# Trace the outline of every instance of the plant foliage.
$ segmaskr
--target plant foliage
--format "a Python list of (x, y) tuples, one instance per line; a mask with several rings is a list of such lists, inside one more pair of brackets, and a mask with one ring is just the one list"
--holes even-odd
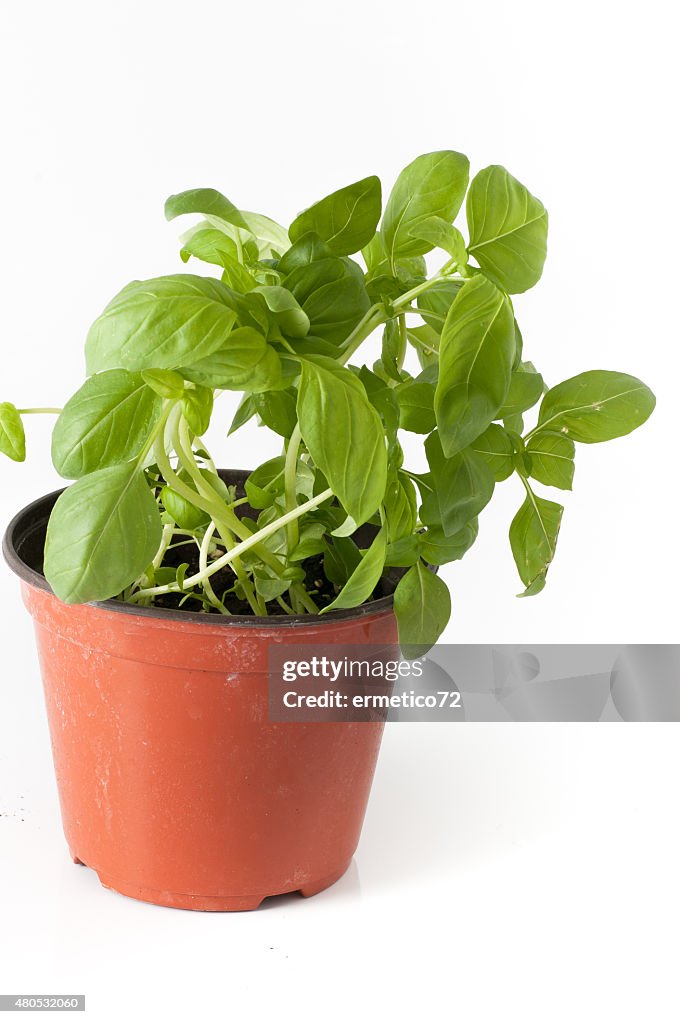
[[(388, 567), (402, 570), (394, 601), (404, 652), (416, 655), (437, 641), (450, 616), (448, 586), (431, 568), (461, 559), (477, 538), (478, 520), (500, 481), (519, 476), (526, 496), (510, 527), (510, 546), (527, 596), (542, 590), (556, 548), (563, 507), (535, 492), (534, 482), (568, 491), (572, 485), (577, 444), (605, 441), (627, 434), (648, 419), (656, 402), (648, 386), (628, 374), (602, 370), (585, 372), (547, 389), (534, 364), (526, 361), (511, 297), (538, 283), (546, 256), (548, 217), (543, 204), (501, 166), (486, 167), (469, 180), (469, 160), (459, 152), (443, 151), (419, 156), (400, 174), (383, 207), (381, 181), (372, 175), (336, 191), (299, 213), (288, 230), (265, 216), (241, 210), (214, 189), (194, 189), (168, 198), (166, 217), (200, 217), (182, 237), (180, 256), (192, 272), (132, 282), (114, 297), (92, 326), (86, 340), (87, 378), (59, 413), (51, 442), (54, 466), (71, 484), (55, 503), (46, 538), (45, 575), (58, 598), (71, 604), (117, 598), (144, 607), (171, 593), (192, 606), (227, 615), (234, 595), (254, 613), (319, 613), (358, 606), (372, 598)], [(254, 417), (284, 440), (282, 454), (250, 473), (245, 499), (223, 484), (202, 438), (222, 392), (242, 393), (230, 435)], [(17, 462), (25, 458), (24, 416), (31, 411), (0, 403), (0, 451)], [(412, 473), (403, 464), (400, 431), (411, 431), (423, 437), (428, 472)], [(370, 367), (359, 359), (359, 348), (377, 329), (382, 332), (381, 355)], [(194, 547), (197, 571), (167, 557), (176, 546)], [(524, 415), (538, 405), (537, 423), (525, 432)], [(468, 231), (452, 223), (464, 207)]]

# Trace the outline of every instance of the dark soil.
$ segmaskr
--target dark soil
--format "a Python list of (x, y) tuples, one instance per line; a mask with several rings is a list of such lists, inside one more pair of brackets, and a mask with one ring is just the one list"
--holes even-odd
[[(323, 570), (323, 556), (317, 555), (302, 562), (302, 568), (306, 571), (305, 588), (320, 608), (330, 604), (336, 595), (336, 588), (325, 576)], [(175, 567), (188, 563), (187, 577), (199, 571), (197, 547), (193, 540), (188, 542), (167, 552), (162, 564)], [(400, 570), (387, 570), (388, 574), (379, 583), (369, 600), (375, 600), (393, 594), (401, 574)], [(217, 572), (210, 578), (215, 594), (221, 598), (224, 592), (234, 586), (235, 578), (232, 568), (228, 567)], [(253, 612), (246, 600), (238, 598), (233, 592), (224, 597), (224, 603), (230, 613), (236, 615), (249, 615)], [(159, 595), (154, 601), (154, 606), (165, 608), (178, 609), (185, 595), (175, 593)], [(198, 599), (188, 598), (180, 607), (188, 611), (199, 611), (203, 606)], [(268, 615), (282, 615), (287, 614), (275, 600), (266, 603)], [(217, 609), (205, 607), (204, 611), (216, 614), (221, 614)], [(284, 599), (289, 603), (288, 595), (284, 593)]]

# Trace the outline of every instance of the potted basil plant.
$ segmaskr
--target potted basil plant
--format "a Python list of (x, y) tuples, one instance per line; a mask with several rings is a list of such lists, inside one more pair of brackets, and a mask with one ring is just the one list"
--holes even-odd
[[(287, 230), (264, 215), (242, 211), (215, 189), (194, 189), (168, 198), (165, 217), (199, 216), (182, 238), (180, 255), (188, 272), (129, 283), (95, 320), (86, 340), (87, 379), (60, 410), (0, 405), (0, 450), (18, 462), (25, 458), (24, 421), (35, 413), (57, 413), (51, 444), (54, 466), (70, 485), (19, 512), (5, 538), (5, 555), (21, 579), (24, 598), (35, 620), (66, 834), (74, 859), (94, 867), (104, 884), (132, 896), (170, 906), (216, 909), (255, 908), (266, 895), (297, 890), (309, 895), (329, 885), (346, 870), (358, 839), (380, 739), (377, 722), (274, 723), (267, 720), (267, 648), (270, 643), (397, 642), (409, 657), (435, 644), (451, 614), (447, 583), (431, 569), (461, 558), (477, 538), (478, 518), (503, 480), (518, 475), (526, 495), (509, 528), (510, 546), (526, 596), (542, 591), (555, 551), (563, 508), (540, 488), (571, 489), (576, 447), (625, 435), (646, 421), (656, 402), (648, 386), (627, 373), (593, 369), (548, 388), (524, 349), (511, 298), (537, 284), (545, 261), (548, 215), (542, 203), (501, 166), (486, 167), (469, 180), (469, 159), (453, 150), (421, 155), (401, 172), (383, 207), (380, 180), (370, 175), (320, 200), (297, 217)], [(225, 392), (241, 395), (229, 434), (253, 418), (280, 437), (282, 454), (247, 472), (220, 470), (203, 437)], [(400, 439), (404, 430), (422, 436), (428, 470), (416, 473), (405, 465)], [(361, 345), (378, 330), (383, 333), (380, 357), (367, 366)], [(464, 203), (467, 232), (453, 225)]]

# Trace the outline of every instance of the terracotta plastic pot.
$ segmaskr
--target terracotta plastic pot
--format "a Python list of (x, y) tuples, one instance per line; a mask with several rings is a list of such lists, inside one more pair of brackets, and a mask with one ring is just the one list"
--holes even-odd
[[(308, 897), (328, 887), (346, 872), (358, 842), (384, 726), (379, 722), (276, 723), (268, 721), (267, 647), (273, 643), (396, 643), (396, 625), (389, 596), (355, 611), (332, 613), (322, 619), (283, 616), (272, 618), (207, 616), (191, 612), (136, 608), (114, 601), (78, 606), (60, 603), (41, 575), (45, 529), (57, 492), (33, 503), (16, 516), (4, 537), (3, 550), (9, 565), (20, 578), (24, 601), (34, 620), (65, 834), (74, 862), (94, 868), (103, 885), (127, 896), (170, 907), (218, 911), (255, 909), (267, 896), (297, 891)], [(222, 473), (226, 481), (241, 484), (246, 473)]]

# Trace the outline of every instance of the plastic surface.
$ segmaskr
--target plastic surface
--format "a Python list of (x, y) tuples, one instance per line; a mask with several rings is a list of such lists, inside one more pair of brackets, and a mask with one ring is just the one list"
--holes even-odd
[[(310, 896), (335, 882), (347, 869), (358, 842), (382, 734), (382, 723), (273, 723), (268, 721), (267, 649), (271, 643), (397, 643), (396, 623), (388, 600), (371, 615), (365, 607), (352, 617), (244, 623), (217, 617), (183, 621), (176, 614), (141, 615), (126, 605), (64, 605), (44, 585), (37, 586), (21, 571), (23, 599), (34, 620), (65, 834), (73, 859), (94, 869), (103, 884), (123, 894), (165, 906), (212, 911), (255, 909), (267, 896), (297, 891)], [(4, 543), (17, 556), (10, 531)]]

